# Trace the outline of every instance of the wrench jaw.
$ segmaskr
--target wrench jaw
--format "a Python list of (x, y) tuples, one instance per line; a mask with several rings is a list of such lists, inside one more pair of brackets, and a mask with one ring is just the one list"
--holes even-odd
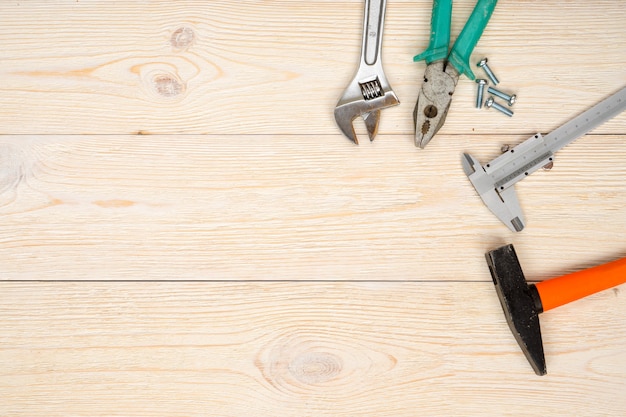
[(361, 116), (364, 120), (370, 141), (373, 141), (378, 131), (378, 127), (380, 119), (380, 110), (376, 110)]
[[(363, 118), (367, 129), (370, 141), (373, 141), (377, 133), (380, 119), (380, 110), (397, 105), (399, 101), (395, 93), (390, 88), (386, 90), (382, 89), (382, 95), (369, 99), (364, 98), (358, 82), (352, 82), (338, 103), (334, 111), (335, 119), (338, 126), (346, 137), (356, 144), (358, 144), (358, 140), (353, 125), (353, 121), (359, 116)], [(359, 94), (354, 94), (356, 89)]]

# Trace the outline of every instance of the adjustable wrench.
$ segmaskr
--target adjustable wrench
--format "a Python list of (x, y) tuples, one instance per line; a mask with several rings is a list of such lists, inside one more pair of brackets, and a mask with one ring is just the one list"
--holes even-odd
[(391, 88), (384, 74), (381, 59), (382, 39), (386, 4), (386, 0), (365, 0), (365, 7), (360, 65), (355, 76), (348, 86), (337, 104), (334, 113), (336, 122), (343, 133), (357, 145), (358, 141), (352, 123), (358, 115), (364, 119), (370, 140), (373, 140), (377, 132), (380, 118), (380, 110), (389, 107), (399, 105), (399, 100)]

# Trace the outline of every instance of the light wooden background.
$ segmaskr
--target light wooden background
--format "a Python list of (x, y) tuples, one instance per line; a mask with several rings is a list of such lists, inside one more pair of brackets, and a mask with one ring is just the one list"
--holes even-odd
[[(546, 133), (626, 85), (626, 10), (623, 1), (500, 1), (472, 59), (488, 56), (504, 90), (518, 93), (514, 118), (474, 107), (475, 84), (464, 78), (459, 83), (445, 127), (424, 151), (412, 145), (412, 112), (425, 64), (411, 61), (428, 43), (431, 1), (388, 1), (383, 54), (386, 75), (403, 104), (383, 111), (379, 136), (370, 144), (361, 125), (356, 126), (363, 143), (356, 147), (341, 135), (334, 122), (332, 109), (356, 69), (361, 39), (362, 1), (153, 1), (0, 1), (0, 412), (0, 416), (344, 416), (626, 415), (626, 305), (623, 285), (541, 315), (549, 375), (536, 377), (507, 328), (484, 259), (485, 251), (513, 242), (529, 280), (540, 280), (626, 256), (626, 114), (621, 115), (559, 152), (553, 170), (537, 172), (517, 186), (529, 226), (518, 235), (508, 231), (484, 206), (461, 171), (461, 152), (470, 151), (483, 162), (496, 157), (502, 144), (517, 144), (537, 132)], [(458, 0), (453, 15), (454, 40), (475, 2)]]

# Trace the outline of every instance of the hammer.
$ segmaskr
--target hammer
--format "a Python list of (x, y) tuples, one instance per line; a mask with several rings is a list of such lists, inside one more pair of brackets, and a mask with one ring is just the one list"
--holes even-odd
[(533, 284), (527, 284), (515, 251), (513, 245), (509, 244), (486, 253), (486, 257), (493, 281), (509, 327), (530, 364), (537, 375), (546, 375), (546, 367), (539, 319), (538, 314), (626, 282), (626, 257), (608, 263)]

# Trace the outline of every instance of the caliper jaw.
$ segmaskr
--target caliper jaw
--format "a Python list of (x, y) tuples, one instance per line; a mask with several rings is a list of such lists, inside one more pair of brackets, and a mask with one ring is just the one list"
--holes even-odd
[(463, 169), (468, 178), (487, 207), (512, 231), (517, 232), (521, 231), (525, 226), (525, 222), (522, 210), (513, 185), (503, 189), (498, 189), (492, 177), (486, 172), (477, 159), (470, 155), (465, 153), (462, 160)]
[(508, 150), (484, 166), (469, 154), (464, 154), (462, 161), (463, 169), (483, 201), (494, 214), (512, 231), (521, 231), (526, 224), (514, 188), (514, 184), (541, 168), (549, 169), (552, 165), (555, 153), (560, 149), (615, 116), (626, 110), (626, 86), (616, 93), (597, 104), (545, 136), (538, 133), (515, 147)]

